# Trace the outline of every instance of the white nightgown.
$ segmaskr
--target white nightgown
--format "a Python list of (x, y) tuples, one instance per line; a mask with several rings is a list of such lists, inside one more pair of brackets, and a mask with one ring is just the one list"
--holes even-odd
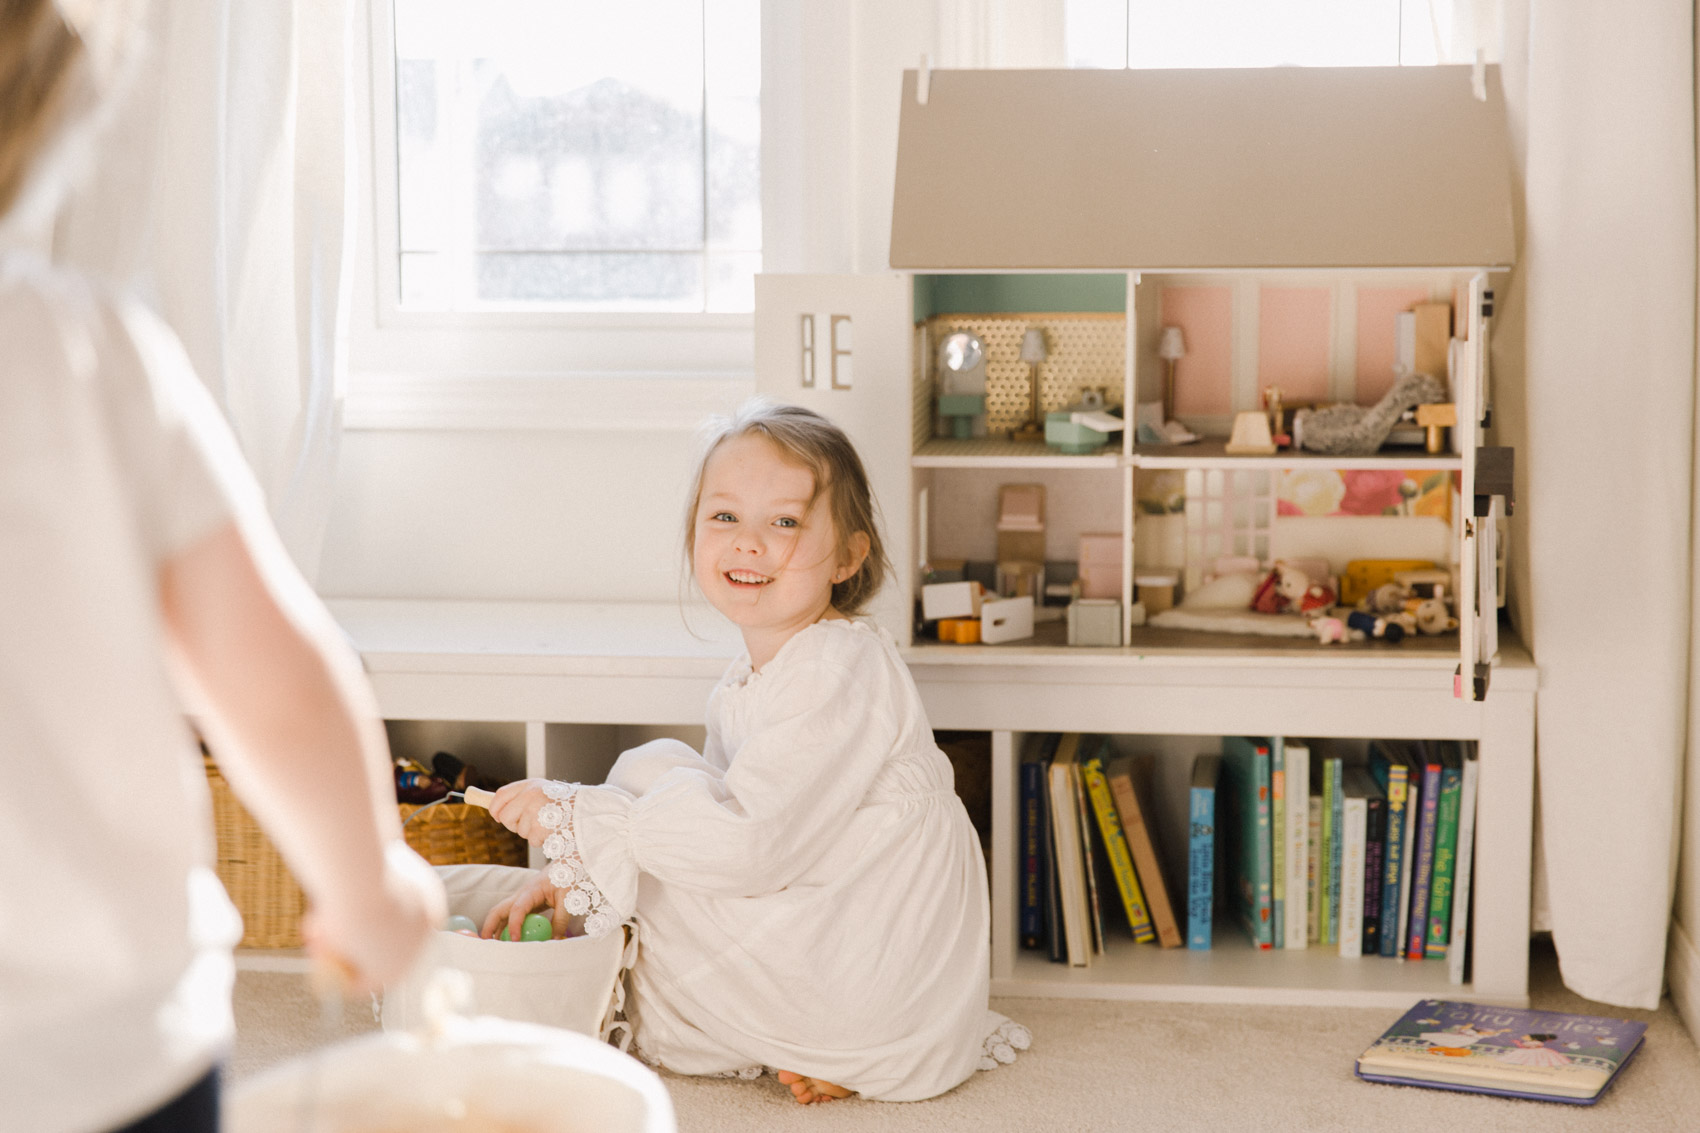
[(988, 1010), (989, 920), (986, 873), (978, 838), (954, 789), (951, 765), (935, 743), (911, 677), (886, 632), (859, 622), (827, 620), (798, 632), (758, 674), (745, 656), (735, 661), (709, 698), (705, 752), (661, 740), (623, 753), (602, 787), (577, 787), (569, 803), (578, 856), (614, 916), (635, 914), (641, 938), (629, 1009), (641, 1054), (678, 1073), (715, 1075), (764, 1065), (830, 1081), (877, 1100), (916, 1100), (940, 1094), (1027, 1043), (1024, 1029)]

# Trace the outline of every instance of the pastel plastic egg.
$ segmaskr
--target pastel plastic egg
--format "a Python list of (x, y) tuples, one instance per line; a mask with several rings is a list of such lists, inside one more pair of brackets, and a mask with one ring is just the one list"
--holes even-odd
[(547, 941), (553, 938), (553, 927), (551, 918), (535, 913), (526, 916), (522, 925), (521, 941)]
[(476, 933), (478, 928), (477, 924), (468, 916), (461, 914), (454, 914), (447, 918), (443, 927), (446, 931), (460, 932), (470, 930)]
[(508, 926), (504, 925), (495, 939), (503, 941), (511, 941), (510, 930)]

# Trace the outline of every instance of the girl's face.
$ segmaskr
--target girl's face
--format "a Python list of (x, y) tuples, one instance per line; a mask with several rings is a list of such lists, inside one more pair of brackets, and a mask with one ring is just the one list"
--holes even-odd
[(832, 584), (854, 573), (866, 553), (867, 535), (857, 534), (844, 554), (825, 500), (810, 502), (816, 488), (811, 471), (787, 459), (770, 440), (758, 433), (746, 433), (720, 443), (705, 463), (693, 527), (693, 573), (696, 582), (713, 606), (741, 628), (753, 665), (759, 669), (791, 636), (829, 613)]

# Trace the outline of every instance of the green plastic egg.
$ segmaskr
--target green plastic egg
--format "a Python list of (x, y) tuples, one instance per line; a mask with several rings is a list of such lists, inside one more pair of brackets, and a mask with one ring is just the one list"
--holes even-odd
[(509, 926), (504, 925), (498, 934), (497, 939), (503, 941), (511, 941)]
[(535, 913), (527, 916), (522, 924), (521, 941), (547, 941), (553, 938), (553, 927), (551, 918)]
[(477, 931), (478, 926), (470, 917), (460, 914), (455, 914), (448, 917), (443, 926), (445, 931), (459, 932), (465, 930)]

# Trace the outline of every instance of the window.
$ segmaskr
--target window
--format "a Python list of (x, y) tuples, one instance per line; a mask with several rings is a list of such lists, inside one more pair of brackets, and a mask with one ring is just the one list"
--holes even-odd
[(1469, 0), (1065, 0), (1066, 47), (1069, 66), (1112, 68), (1308, 66), (1394, 66), (1470, 60), (1465, 38), (1474, 39), (1476, 30), (1463, 9)]
[(760, 0), (392, 0), (393, 102), (378, 98), (380, 115), (393, 108), (394, 200), (380, 200), (379, 228), (392, 226), (394, 257), (377, 268), (394, 274), (392, 295), (403, 311), (748, 312), (753, 308), (753, 276), (761, 267), (760, 114)]

